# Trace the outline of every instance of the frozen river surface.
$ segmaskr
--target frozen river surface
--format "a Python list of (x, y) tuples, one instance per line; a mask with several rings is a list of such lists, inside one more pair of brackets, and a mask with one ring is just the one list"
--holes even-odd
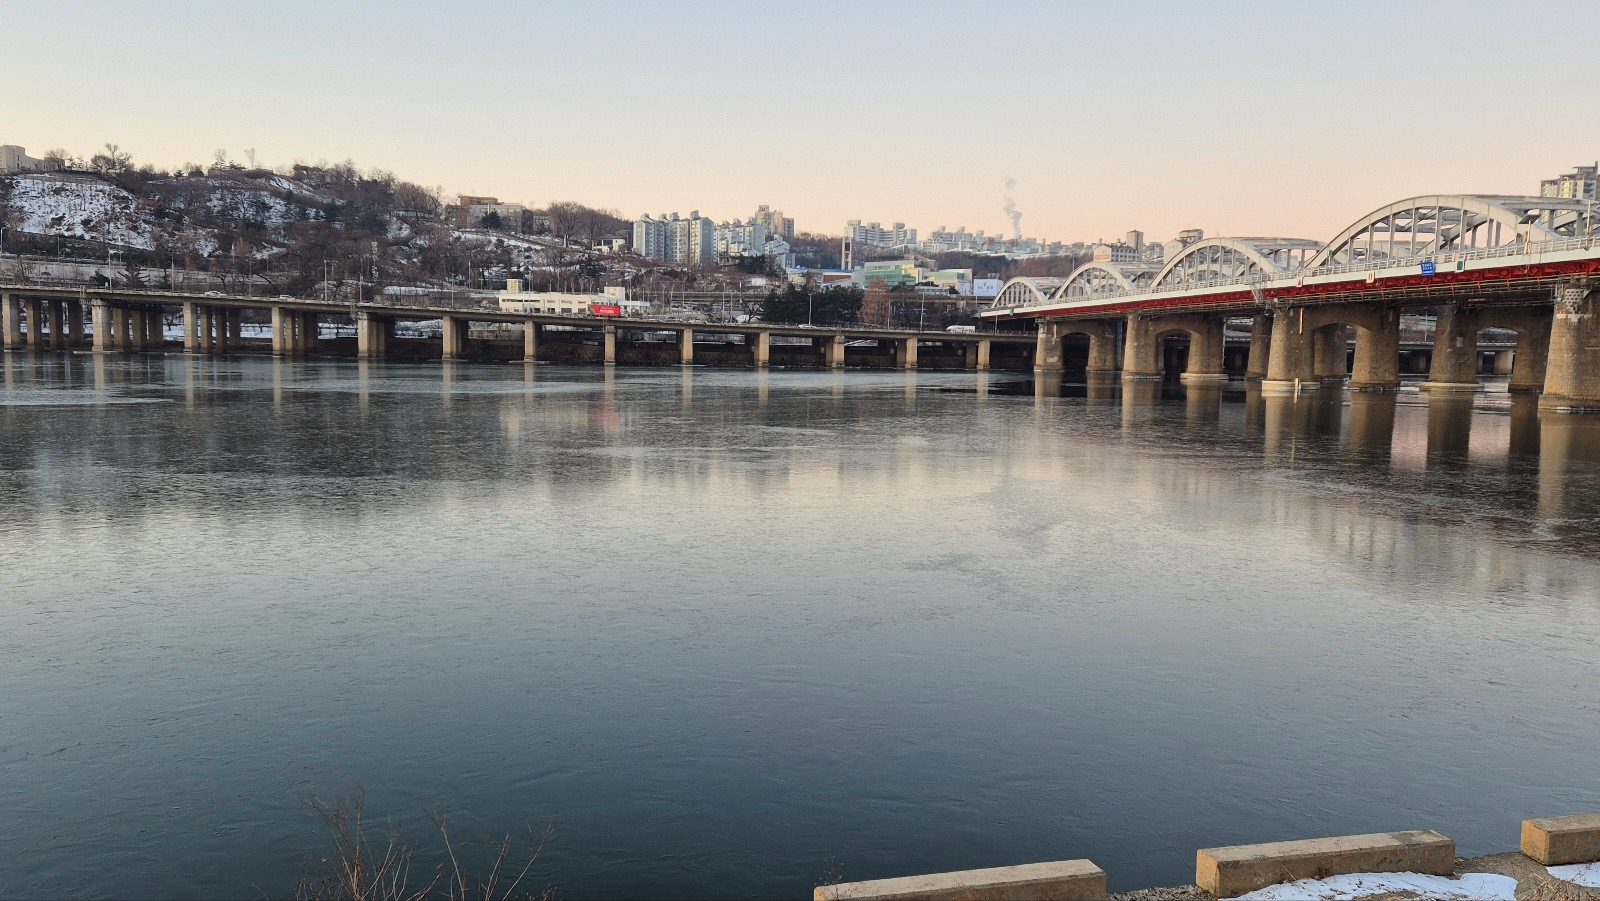
[(397, 366), (160, 358), (111, 361), (9, 354), (0, 391), (0, 891), (6, 897), (283, 897), (329, 839), (305, 800), (367, 792), (367, 810), (428, 852), (428, 810), (449, 813), (455, 839), (474, 850), (492, 833), (552, 830), (534, 877), (562, 897), (804, 897), (830, 873), (852, 880), (1084, 856), (1107, 868), (1114, 889), (1190, 880), (1196, 847), (1392, 829), (1438, 828), (1471, 853), (1514, 848), (1520, 818), (1600, 808), (1600, 417), (1546, 416), (1502, 396), (1428, 402), (1417, 396), (1288, 401), (1234, 391), (1058, 387), (1008, 375)]

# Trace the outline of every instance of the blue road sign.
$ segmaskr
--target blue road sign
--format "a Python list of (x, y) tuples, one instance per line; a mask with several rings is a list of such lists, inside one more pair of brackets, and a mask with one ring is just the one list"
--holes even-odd
[(1425, 261), (1421, 263), (1421, 274), (1425, 276), (1430, 276), (1434, 275), (1436, 271), (1436, 267), (1434, 261)]

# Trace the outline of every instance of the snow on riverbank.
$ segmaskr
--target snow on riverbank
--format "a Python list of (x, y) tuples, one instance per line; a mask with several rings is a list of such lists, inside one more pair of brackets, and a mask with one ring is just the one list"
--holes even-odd
[(1585, 887), (1600, 888), (1600, 862), (1593, 862), (1567, 865), (1551, 866), (1547, 868), (1551, 876), (1561, 880)]
[(1513, 901), (1517, 884), (1513, 877), (1486, 873), (1464, 873), (1459, 878), (1413, 873), (1365, 873), (1333, 876), (1325, 879), (1310, 879), (1270, 886), (1239, 896), (1239, 901), (1348, 901), (1393, 892), (1412, 892), (1422, 897), (1439, 901)]

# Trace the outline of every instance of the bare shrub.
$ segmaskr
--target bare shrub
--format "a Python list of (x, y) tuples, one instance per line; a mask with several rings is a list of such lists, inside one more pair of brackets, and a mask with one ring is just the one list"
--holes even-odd
[(365, 791), (359, 789), (355, 797), (331, 802), (313, 798), (308, 802), (331, 830), (334, 846), (331, 856), (319, 858), (320, 871), (301, 876), (294, 889), (294, 901), (511, 901), (515, 899), (553, 900), (553, 888), (527, 889), (522, 886), (550, 838), (550, 831), (538, 836), (528, 829), (529, 850), (521, 867), (513, 872), (512, 854), (515, 841), (510, 835), (488, 842), (494, 854), (487, 873), (478, 877), (462, 865), (444, 815), (436, 811), (430, 815), (442, 841), (443, 858), (427, 871), (416, 872), (416, 852), (402, 842), (393, 823), (386, 824), (381, 837), (374, 839), (375, 828), (364, 818)]

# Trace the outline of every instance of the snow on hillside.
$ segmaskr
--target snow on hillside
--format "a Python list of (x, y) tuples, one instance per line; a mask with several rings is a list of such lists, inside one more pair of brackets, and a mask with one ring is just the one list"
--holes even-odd
[(13, 179), (11, 204), (18, 217), (16, 225), (22, 231), (96, 240), (147, 249), (153, 246), (149, 218), (138, 209), (138, 199), (122, 188), (99, 180), (58, 174), (21, 175)]

